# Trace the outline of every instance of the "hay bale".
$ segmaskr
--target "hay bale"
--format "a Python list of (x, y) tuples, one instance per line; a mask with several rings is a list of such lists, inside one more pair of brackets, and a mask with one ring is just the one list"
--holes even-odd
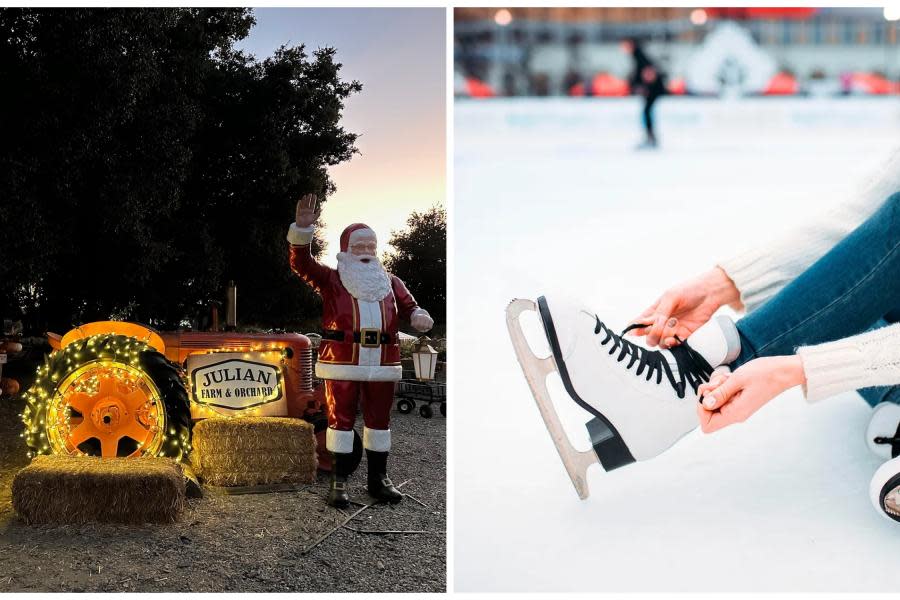
[(279, 483), (313, 483), (317, 476), (316, 441), (312, 424), (300, 419), (281, 417), (239, 417), (235, 418), (212, 418), (198, 422), (193, 428), (191, 462), (198, 475), (205, 483), (216, 486), (244, 486)]
[(179, 465), (171, 459), (147, 457), (102, 459), (98, 457), (49, 455), (35, 457), (29, 465), (17, 473), (12, 484), (12, 501), (14, 509), (29, 524), (80, 524), (91, 521), (135, 524), (149, 522), (157, 523), (174, 522), (180, 515), (185, 505), (185, 482)]

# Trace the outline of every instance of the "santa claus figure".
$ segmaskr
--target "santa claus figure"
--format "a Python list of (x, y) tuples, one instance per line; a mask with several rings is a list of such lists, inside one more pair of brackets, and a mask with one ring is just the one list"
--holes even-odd
[(311, 254), (310, 247), (319, 213), (317, 198), (314, 194), (306, 194), (297, 203), (296, 222), (291, 224), (287, 238), (290, 244), (290, 264), (292, 269), (323, 298), (323, 337), (315, 374), (324, 380), (329, 426), (326, 436), (327, 448), (334, 456), (328, 503), (336, 507), (348, 507), (347, 479), (352, 469), (353, 430), (358, 404), (362, 407), (365, 428), (363, 438), (368, 464), (368, 491), (376, 499), (398, 503), (403, 497), (387, 475), (387, 458), (391, 447), (390, 414), (393, 403), (395, 382), (401, 378), (401, 371), (398, 327), (400, 319), (407, 320), (418, 331), (429, 331), (434, 321), (417, 303), (400, 279), (386, 272), (377, 255), (377, 239), (373, 230), (361, 223), (348, 226), (341, 235), (337, 269), (322, 265)]

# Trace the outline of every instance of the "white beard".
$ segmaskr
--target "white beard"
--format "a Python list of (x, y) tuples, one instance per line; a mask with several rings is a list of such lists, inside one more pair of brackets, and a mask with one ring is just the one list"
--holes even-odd
[(349, 293), (357, 299), (362, 301), (375, 302), (381, 301), (387, 296), (391, 289), (390, 279), (380, 260), (376, 257), (370, 257), (369, 263), (363, 263), (358, 257), (347, 252), (338, 252), (337, 257), (338, 262), (337, 269), (342, 283)]

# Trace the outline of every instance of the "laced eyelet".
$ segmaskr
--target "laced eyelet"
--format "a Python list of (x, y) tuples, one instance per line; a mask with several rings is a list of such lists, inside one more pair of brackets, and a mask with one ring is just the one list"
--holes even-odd
[(637, 323), (626, 327), (620, 335), (613, 332), (595, 315), (596, 322), (594, 332), (597, 336), (603, 332), (604, 338), (599, 342), (603, 346), (613, 342), (608, 354), (612, 356), (619, 350), (616, 361), (621, 364), (627, 356), (629, 360), (625, 368), (630, 370), (637, 362), (636, 375), (642, 375), (646, 369), (646, 381), (650, 381), (656, 374), (656, 383), (661, 384), (663, 373), (679, 398), (683, 398), (689, 385), (695, 393), (701, 383), (708, 381), (713, 369), (711, 365), (685, 342), (676, 336), (680, 344), (667, 349), (675, 360), (678, 372), (678, 381), (664, 354), (657, 350), (651, 350), (624, 338), (627, 333), (633, 329), (645, 327), (650, 325)]

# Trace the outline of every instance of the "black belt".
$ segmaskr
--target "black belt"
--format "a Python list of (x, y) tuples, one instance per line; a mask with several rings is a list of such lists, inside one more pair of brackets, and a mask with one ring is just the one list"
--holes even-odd
[(364, 347), (376, 347), (380, 345), (393, 343), (394, 336), (383, 332), (378, 329), (368, 329), (364, 328), (359, 331), (347, 332), (339, 330), (324, 330), (322, 335), (323, 339), (342, 342), (349, 341), (352, 334), (352, 342), (361, 344)]

